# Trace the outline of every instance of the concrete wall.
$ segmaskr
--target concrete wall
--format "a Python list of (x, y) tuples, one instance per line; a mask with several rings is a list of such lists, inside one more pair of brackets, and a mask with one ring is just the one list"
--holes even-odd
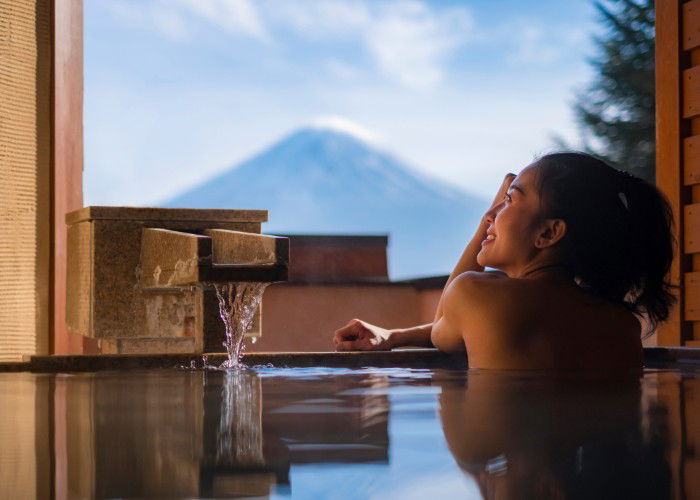
[(255, 344), (247, 343), (247, 352), (314, 351), (333, 351), (332, 334), (354, 317), (388, 328), (408, 327), (431, 322), (441, 290), (422, 290), (406, 285), (334, 284), (322, 285), (274, 284), (266, 290), (263, 301), (262, 335)]

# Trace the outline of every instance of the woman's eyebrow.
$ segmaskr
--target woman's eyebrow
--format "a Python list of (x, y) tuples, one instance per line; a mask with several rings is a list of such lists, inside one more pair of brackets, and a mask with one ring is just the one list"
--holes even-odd
[(521, 195), (525, 195), (525, 194), (522, 188), (519, 186), (515, 184), (511, 184), (508, 189), (512, 189), (518, 191)]

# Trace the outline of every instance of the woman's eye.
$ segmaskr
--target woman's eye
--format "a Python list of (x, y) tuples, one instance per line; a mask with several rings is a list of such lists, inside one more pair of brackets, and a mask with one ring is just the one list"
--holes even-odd
[(505, 201), (507, 202), (511, 202), (512, 200), (512, 198), (510, 194), (505, 194)]

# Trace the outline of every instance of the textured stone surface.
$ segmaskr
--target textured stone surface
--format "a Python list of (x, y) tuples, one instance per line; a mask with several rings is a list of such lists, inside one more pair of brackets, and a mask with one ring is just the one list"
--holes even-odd
[[(236, 231), (213, 229), (204, 232), (212, 238), (213, 264), (220, 264), (234, 263), (252, 265), (277, 264), (277, 242), (280, 238), (269, 236), (262, 236)], [(288, 256), (284, 256), (285, 264)]]
[[(393, 351), (292, 353), (250, 353), (242, 355), (244, 363), (250, 366), (270, 364), (276, 367), (346, 367), (350, 368), (369, 367), (447, 368), (456, 369), (463, 369), (467, 367), (467, 358), (465, 353), (447, 354), (434, 349), (402, 349)], [(118, 369), (169, 368), (189, 367), (192, 361), (201, 368), (202, 355), (180, 354), (159, 355), (101, 355), (95, 356), (85, 355), (63, 356), (28, 356), (23, 363), (0, 363), (0, 372), (9, 371), (59, 372), (111, 370)], [(644, 347), (645, 366), (654, 367), (676, 365), (697, 366), (700, 362), (700, 348), (666, 347)], [(207, 355), (210, 364), (219, 364), (225, 359), (225, 355), (217, 353)]]
[[(264, 211), (157, 209), (147, 209), (123, 207), (87, 207), (67, 215), (66, 219), (73, 222), (69, 227), (69, 239), (67, 321), (70, 331), (89, 337), (102, 339), (131, 338), (172, 338), (193, 337), (195, 341), (195, 352), (201, 352), (204, 345), (204, 320), (202, 311), (205, 299), (211, 302), (214, 292), (190, 286), (168, 287), (171, 274), (184, 267), (177, 264), (181, 257), (202, 259), (204, 253), (209, 253), (206, 268), (211, 268), (211, 238), (202, 235), (207, 230), (220, 229), (250, 233), (260, 233), (260, 223), (268, 217)], [(155, 238), (142, 250), (142, 234), (149, 229), (159, 229), (145, 233)], [(210, 276), (199, 275), (180, 281), (189, 282), (212, 278), (210, 269)], [(141, 260), (144, 256), (148, 265), (147, 274), (142, 271)], [(270, 269), (271, 277), (279, 278), (280, 270)], [(209, 251), (203, 251), (202, 241), (209, 245)], [(159, 264), (162, 271), (156, 280), (156, 269)], [(197, 273), (201, 272), (203, 262), (198, 262)]]
[[(392, 351), (356, 352), (288, 353), (252, 353), (243, 355), (243, 362), (250, 366), (271, 364), (277, 367), (315, 367), (319, 366), (356, 368), (365, 367), (453, 368), (461, 369), (466, 367), (466, 356), (462, 353), (452, 355), (443, 353), (435, 349), (405, 349)], [(98, 370), (189, 367), (192, 360), (198, 368), (202, 366), (202, 355), (158, 355), (102, 355), (92, 356), (86, 355), (64, 356), (34, 356), (30, 358), (30, 371), (94, 371)], [(209, 363), (218, 365), (226, 359), (225, 354), (207, 354)]]
[(66, 223), (70, 225), (81, 221), (96, 220), (119, 220), (148, 222), (152, 221), (160, 223), (164, 222), (221, 222), (225, 223), (234, 222), (255, 222), (260, 223), (268, 221), (268, 214), (266, 210), (236, 210), (214, 209), (187, 209), (165, 208), (135, 207), (89, 206), (66, 214)]
[(195, 351), (195, 338), (174, 338), (170, 339), (154, 338), (148, 339), (106, 339), (101, 342), (100, 346), (103, 354), (189, 354)]
[(147, 288), (151, 287), (158, 288), (197, 284), (200, 280), (199, 272), (201, 259), (211, 259), (212, 249), (211, 239), (206, 236), (176, 231), (153, 228), (147, 228), (142, 230), (141, 241), (140, 270), (140, 286)]

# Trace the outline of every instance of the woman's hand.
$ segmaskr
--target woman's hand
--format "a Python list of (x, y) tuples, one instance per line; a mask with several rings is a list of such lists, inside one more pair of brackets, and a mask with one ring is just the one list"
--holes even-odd
[[(505, 176), (500, 187), (489, 208), (483, 216), (470, 243), (471, 248), (470, 249), (474, 264), (476, 261), (476, 256), (481, 248), (481, 242), (486, 238), (489, 225), (489, 213), (491, 212), (499, 205), (503, 202), (510, 186), (517, 175), (510, 173)], [(467, 270), (482, 270), (480, 269), (465, 269), (460, 271), (463, 272)]]
[(500, 203), (504, 198), (511, 184), (516, 177), (516, 174), (508, 173), (505, 177), (492, 203), (491, 207), (493, 207)]
[(336, 351), (369, 350), (391, 350), (394, 346), (392, 340), (392, 331), (379, 327), (357, 319), (353, 319), (345, 326), (337, 330), (334, 335), (333, 340)]

